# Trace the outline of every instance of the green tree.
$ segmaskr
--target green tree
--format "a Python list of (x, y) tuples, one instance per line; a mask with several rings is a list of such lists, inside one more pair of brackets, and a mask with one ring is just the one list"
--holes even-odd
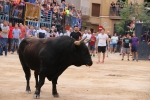
[(127, 32), (126, 28), (127, 22), (132, 20), (136, 22), (140, 20), (141, 20), (146, 23), (149, 23), (150, 21), (150, 16), (148, 16), (147, 11), (148, 13), (148, 9), (144, 6), (147, 4), (148, 7), (150, 5), (149, 3), (144, 3), (139, 5), (138, 3), (134, 3), (132, 6), (129, 4), (125, 3), (124, 6), (124, 7), (120, 12), (121, 21), (115, 24), (117, 25), (115, 27), (118, 33), (119, 34), (123, 34), (126, 30)]

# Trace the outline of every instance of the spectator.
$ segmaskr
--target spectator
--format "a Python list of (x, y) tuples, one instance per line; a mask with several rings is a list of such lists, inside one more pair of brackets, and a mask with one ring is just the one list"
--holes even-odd
[(50, 29), (48, 28), (46, 28), (46, 38), (50, 38)]
[[(105, 29), (103, 28), (102, 27), (101, 32), (102, 33), (98, 34), (98, 60), (97, 64), (102, 63), (104, 63), (105, 56), (106, 48), (106, 40), (108, 44), (109, 42), (108, 36), (109, 35), (105, 34)], [(102, 62), (100, 62), (100, 55), (101, 51), (103, 55)], [(109, 47), (109, 44), (108, 45)]]
[(7, 56), (7, 48), (8, 36), (9, 28), (8, 23), (9, 22), (5, 21), (4, 20), (3, 25), (1, 28), (2, 29), (1, 34), (1, 40), (2, 44), (0, 52), (0, 54), (4, 54), (2, 53), (4, 49), (5, 53), (5, 56)]
[(12, 50), (12, 54), (11, 52), (12, 55), (16, 49), (19, 48), (19, 36), (21, 35), (21, 31), (18, 26), (18, 24), (15, 24), (15, 27), (12, 32), (13, 36)]
[(132, 50), (132, 59), (134, 62), (134, 52), (136, 55), (136, 60), (138, 63), (138, 53), (137, 49), (139, 48), (137, 46), (139, 42), (138, 36), (137, 38), (134, 32), (133, 34), (133, 37), (131, 39), (131, 43), (132, 47), (131, 52)]
[(128, 34), (127, 33), (126, 38), (123, 39), (123, 49), (122, 62), (124, 59), (125, 54), (127, 54), (128, 60), (129, 61), (130, 48), (131, 44), (131, 40), (129, 38), (130, 35)]
[(94, 58), (95, 56), (95, 52), (94, 54), (95, 49), (95, 45), (96, 41), (95, 33), (92, 33), (92, 35), (90, 39), (90, 44), (89, 42), (90, 46), (90, 51), (92, 57), (92, 54)]
[(80, 34), (78, 26), (74, 26), (74, 32), (71, 32), (70, 37), (73, 38), (78, 41), (79, 40), (81, 39), (81, 32)]
[(21, 31), (21, 33), (19, 37), (19, 45), (24, 38), (25, 34), (26, 31), (25, 28), (22, 24), (21, 22), (19, 25), (21, 27), (19, 27)]
[(14, 28), (12, 25), (12, 23), (9, 23), (9, 28), (8, 41), (8, 51), (10, 51), (12, 47), (13, 40), (13, 36), (12, 32)]
[(115, 32), (114, 36), (111, 37), (112, 47), (111, 48), (112, 50), (111, 51), (115, 53), (117, 48), (118, 37)]
[(36, 38), (36, 31), (35, 31), (33, 26), (31, 25), (29, 30), (28, 30), (26, 35), (27, 37), (31, 37)]
[(111, 15), (115, 16), (113, 15), (115, 15), (116, 7), (114, 1), (110, 4), (111, 6)]
[(46, 33), (48, 33), (44, 30), (44, 26), (42, 25), (40, 30), (38, 32), (37, 37), (40, 38), (46, 38)]

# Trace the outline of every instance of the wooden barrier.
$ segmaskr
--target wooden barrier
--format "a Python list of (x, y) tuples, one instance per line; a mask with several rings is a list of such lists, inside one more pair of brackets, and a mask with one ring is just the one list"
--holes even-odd
[(27, 21), (30, 20), (35, 21), (39, 21), (40, 15), (40, 6), (32, 4), (27, 2), (26, 4), (25, 15), (25, 19), (23, 20)]

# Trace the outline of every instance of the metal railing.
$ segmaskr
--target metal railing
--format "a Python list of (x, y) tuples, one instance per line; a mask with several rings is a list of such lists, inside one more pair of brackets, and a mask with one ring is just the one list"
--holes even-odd
[(71, 16), (65, 16), (65, 25), (68, 25), (73, 28), (73, 27), (77, 25), (80, 29), (81, 28), (82, 22), (83, 21), (79, 18)]

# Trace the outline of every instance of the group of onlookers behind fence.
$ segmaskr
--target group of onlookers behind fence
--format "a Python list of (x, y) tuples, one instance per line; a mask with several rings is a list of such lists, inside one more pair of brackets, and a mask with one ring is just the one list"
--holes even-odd
[[(115, 2), (117, 3), (113, 2), (110, 4), (110, 15), (113, 16), (120, 16), (120, 11), (124, 8), (124, 4), (126, 3), (120, 2)], [(132, 9), (133, 3), (131, 1), (129, 5), (130, 5), (130, 13), (134, 12), (133, 11), (133, 7)]]

